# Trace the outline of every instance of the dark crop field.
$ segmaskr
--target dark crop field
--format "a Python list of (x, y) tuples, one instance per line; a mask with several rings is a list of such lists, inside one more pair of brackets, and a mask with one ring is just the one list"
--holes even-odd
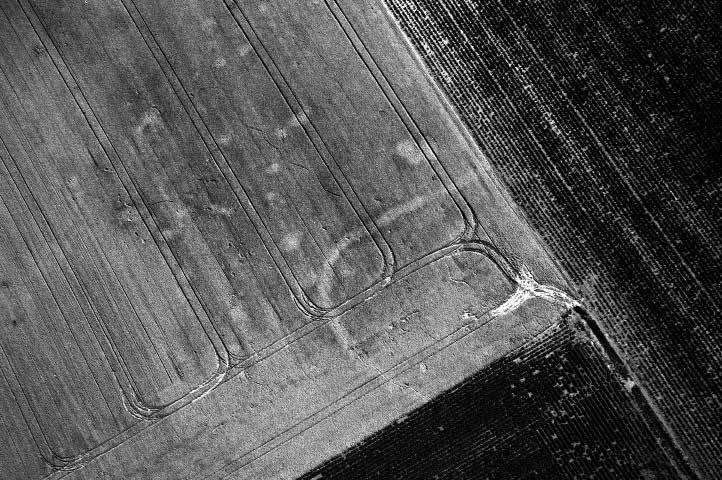
[(702, 3), (664, 5), (392, 0), (0, 0), (0, 479), (19, 479), (534, 478), (715, 478), (720, 472), (720, 238), (718, 14)]

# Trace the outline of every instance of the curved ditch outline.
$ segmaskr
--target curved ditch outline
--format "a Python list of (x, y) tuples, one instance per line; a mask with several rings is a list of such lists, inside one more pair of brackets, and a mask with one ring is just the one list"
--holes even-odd
[[(438, 249), (381, 280), (360, 294), (353, 297), (337, 307), (311, 316), (311, 322), (271, 344), (266, 353), (261, 353), (236, 366), (226, 366), (215, 379), (206, 383), (181, 399), (163, 409), (140, 409), (138, 417), (145, 421), (137, 423), (127, 430), (91, 450), (70, 459), (63, 459), (62, 465), (58, 466), (58, 456), (52, 457), (55, 463), (47, 462), (57, 470), (44, 478), (62, 478), (66, 472), (80, 468), (94, 459), (133, 437), (151, 424), (199, 400), (219, 386), (235, 377), (260, 362), (274, 355), (285, 347), (333, 321), (356, 306), (371, 299), (384, 289), (431, 264), (457, 253), (470, 252), (482, 255), (490, 260), (511, 284), (517, 285), (517, 289), (506, 300), (477, 319), (478, 326), (491, 319), (513, 311), (502, 307), (521, 295), (527, 298), (540, 297), (549, 302), (573, 308), (580, 304), (568, 294), (552, 286), (542, 285), (535, 282), (528, 269), (522, 265), (517, 267), (509, 261), (492, 245), (486, 241), (475, 239), (468, 241), (461, 241)], [(444, 348), (449, 345), (437, 346), (445, 339), (441, 339), (409, 357), (414, 358), (435, 348)], [(404, 361), (388, 370), (395, 371), (408, 361)], [(472, 328), (467, 325), (459, 328), (452, 335), (456, 334), (465, 328)], [(384, 372), (383, 382), (389, 381), (390, 377)]]
[[(466, 228), (454, 241), (396, 270), (393, 261), (387, 263), (383, 277), (365, 290), (331, 308), (322, 308), (312, 302), (298, 284), (295, 289), (284, 274), (282, 275), (299, 309), (313, 321), (310, 328), (299, 330), (279, 339), (269, 347), (272, 351), (266, 355), (261, 355), (249, 362), (244, 361), (237, 367), (229, 367), (228, 362), (219, 356), (219, 369), (215, 375), (182, 398), (163, 406), (148, 406), (139, 401), (135, 392), (126, 396), (127, 405), (134, 413), (136, 418), (154, 422), (199, 399), (222, 383), (244, 370), (276, 353), (282, 347), (270, 348), (274, 345), (290, 344), (359, 304), (367, 301), (384, 288), (428, 265), (458, 251), (474, 251), (490, 258), (505, 274), (511, 280), (516, 281), (520, 274), (495, 247), (492, 243), (478, 238), (475, 231), (479, 227), (474, 213), (464, 198), (460, 196), (463, 205), (468, 208), (469, 215), (457, 204), (466, 221)], [(63, 456), (63, 465), (58, 470), (65, 471), (77, 468), (113, 447), (111, 446), (100, 451), (100, 445), (68, 461)], [(444, 181), (441, 175), (434, 170), (447, 191), (456, 202), (458, 198)], [(420, 145), (417, 135), (411, 134), (432, 166), (428, 156), (428, 150)], [(372, 70), (372, 74), (385, 94), (387, 93)], [(120, 442), (110, 442), (116, 445), (131, 437), (136, 431)]]

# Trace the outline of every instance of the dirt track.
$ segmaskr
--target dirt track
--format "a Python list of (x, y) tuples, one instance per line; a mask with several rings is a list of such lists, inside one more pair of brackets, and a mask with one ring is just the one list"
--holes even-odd
[[(567, 289), (565, 279), (522, 219), (380, 2), (242, 2), (133, 2), (129, 0), (86, 2), (3, 1), (0, 19), (0, 139), (0, 235), (0, 305), (3, 309), (1, 406), (4, 422), (0, 470), (15, 478), (186, 478), (216, 471), (243, 477), (243, 468), (263, 469), (264, 453), (288, 451), (284, 474), (299, 474), (421, 404), (554, 324), (574, 302), (562, 294), (539, 295)], [(329, 431), (327, 443), (310, 451), (290, 447), (292, 438), (314, 426)], [(343, 434), (323, 418), (348, 422)], [(520, 282), (529, 271), (534, 282)]]

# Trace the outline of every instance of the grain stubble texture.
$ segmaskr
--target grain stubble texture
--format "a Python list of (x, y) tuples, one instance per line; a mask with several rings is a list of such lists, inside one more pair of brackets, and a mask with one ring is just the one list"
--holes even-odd
[(569, 315), (560, 323), (543, 332), (538, 338), (492, 364), (356, 445), (305, 474), (301, 479), (381, 479), (392, 478), (417, 479), (440, 478), (468, 479), (529, 478), (678, 478), (678, 474), (656, 444), (655, 435), (637, 409), (628, 389), (616, 376), (622, 372), (612, 369), (604, 351), (577, 315)]
[(720, 235), (720, 55), (719, 8), (705, 1), (641, 3), (621, 1), (603, 2), (508, 2), (388, 0), (391, 10), (464, 120), (514, 198), (557, 257), (642, 385), (696, 470), (707, 478), (719, 478), (722, 468), (720, 405)]
[[(1, 216), (2, 383), (2, 473), (9, 478), (244, 478), (252, 470), (282, 466), (297, 475), (448, 388), (553, 324), (571, 306), (564, 277), (522, 219), (415, 56), (405, 48), (393, 49), (394, 70), (367, 46), (403, 40), (387, 15), (378, 25), (363, 24), (347, 5), (325, 2), (267, 4), (262, 2), (138, 2), (116, 0), (93, 3), (18, 0), (0, 2)], [(350, 422), (346, 432), (311, 453), (296, 444), (306, 431), (334, 431), (327, 419)], [(268, 464), (276, 454), (293, 463)], [(359, 407), (375, 409), (357, 417)]]

